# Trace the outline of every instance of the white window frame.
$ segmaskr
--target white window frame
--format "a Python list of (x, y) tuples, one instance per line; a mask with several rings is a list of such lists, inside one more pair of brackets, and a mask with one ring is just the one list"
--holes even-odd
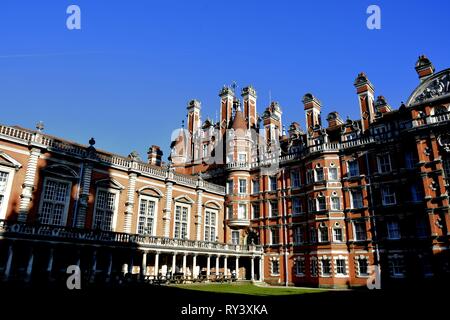
[[(369, 275), (369, 261), (367, 257), (365, 256), (360, 256), (356, 258), (357, 266), (356, 270), (357, 272), (357, 276), (360, 277), (368, 277)], [(365, 261), (366, 265), (366, 272), (361, 272), (362, 265), (361, 264), (362, 261)]]
[(202, 145), (202, 157), (204, 158), (208, 157), (208, 143), (207, 145), (206, 143)]
[[(356, 158), (355, 160), (351, 160), (347, 161), (347, 169), (348, 177), (356, 177), (360, 175), (359, 164), (358, 160)], [(356, 174), (352, 174), (351, 167), (351, 163), (355, 163), (356, 165)]]
[[(377, 156), (378, 172), (381, 173), (388, 173), (392, 171), (392, 166), (390, 154), (386, 153), (385, 153)], [(385, 170), (388, 168), (390, 170)]]
[[(303, 257), (299, 257), (295, 259), (295, 271), (297, 276), (304, 276), (305, 274), (306, 269), (305, 258)], [(298, 267), (302, 266), (301, 267), (301, 268)]]
[[(244, 195), (247, 194), (247, 179), (243, 178), (239, 178), (238, 181), (239, 193), (240, 195)], [(241, 189), (242, 185), (241, 186), (242, 181), (244, 183), (243, 186), (245, 190), (242, 191)]]
[[(239, 203), (238, 206), (238, 219), (247, 219), (248, 217), (248, 211), (247, 204), (245, 203)], [(241, 208), (244, 208), (244, 215), (242, 216), (241, 212)]]
[[(401, 278), (404, 277), (404, 270), (403, 272), (404, 266), (404, 261), (403, 257), (397, 256), (392, 256), (388, 257), (391, 277), (397, 278)], [(398, 272), (394, 272), (398, 269), (401, 270)]]
[[(329, 167), (328, 170), (328, 179), (332, 181), (338, 181), (339, 178), (338, 169), (337, 167)], [(335, 177), (332, 177), (331, 171), (335, 172)]]
[(139, 194), (138, 205), (138, 216), (136, 226), (136, 234), (139, 234), (138, 229), (139, 231), (139, 224), (141, 213), (141, 200), (152, 201), (154, 202), (154, 212), (152, 228), (152, 233), (148, 235), (153, 236), (157, 235), (156, 234), (157, 223), (158, 213), (158, 206), (159, 198), (141, 194), (140, 196)]
[(2, 203), (0, 209), (0, 219), (5, 219), (10, 197), (13, 182), (14, 176), (16, 170), (13, 168), (8, 167), (0, 166), (0, 171), (4, 172), (8, 174), (8, 178), (4, 192), (2, 193), (3, 197)]
[[(321, 258), (320, 261), (320, 273), (321, 277), (331, 277), (332, 275), (333, 270), (332, 261), (330, 258)], [(324, 263), (326, 260), (329, 264), (329, 271), (328, 273), (324, 273)]]
[[(251, 206), (252, 213), (252, 217), (253, 219), (257, 219), (261, 218), (261, 214), (260, 205), (259, 203), (252, 203)], [(258, 217), (255, 216), (255, 207), (258, 207)]]
[[(322, 196), (318, 196), (316, 199), (316, 210), (318, 211), (322, 211), (327, 210), (327, 207), (326, 198), (323, 194)], [(321, 207), (321, 203), (319, 200), (320, 200), (324, 201), (322, 203), (324, 206), (325, 207)]]
[(117, 227), (118, 206), (119, 206), (120, 191), (116, 189), (112, 188), (97, 187), (95, 199), (94, 204), (94, 210), (92, 222), (92, 228), (94, 229), (97, 227), (93, 224), (95, 223), (95, 218), (97, 214), (97, 208), (98, 194), (101, 190), (102, 191), (115, 194), (114, 206), (114, 210), (111, 229), (107, 231), (116, 231)]
[[(179, 206), (183, 208), (187, 208), (187, 232), (185, 240), (186, 239), (190, 239), (190, 224), (191, 208), (191, 204), (187, 204), (182, 202), (175, 202), (174, 206), (173, 221), (173, 238), (176, 239), (183, 239), (185, 238), (181, 238), (181, 224), (180, 225), (179, 237), (175, 237), (175, 227), (177, 220), (175, 219), (176, 215), (176, 207)], [(182, 209), (181, 209), (179, 222), (183, 224), (182, 217)]]
[[(331, 208), (332, 211), (340, 211), (341, 209), (341, 204), (340, 197), (336, 195), (332, 195), (330, 198)], [(336, 203), (332, 200), (336, 200), (337, 198), (337, 208), (335, 205)]]
[[(277, 189), (277, 177), (275, 176), (269, 176), (269, 188), (270, 190), (268, 191), (276, 191)], [(276, 180), (275, 181), (275, 188), (273, 188), (272, 179)]]
[[(209, 208), (205, 208), (204, 213), (204, 228), (203, 236), (205, 241), (214, 242), (216, 242), (218, 237), (218, 217), (219, 213), (218, 210)], [(206, 237), (205, 232), (206, 234), (206, 227), (212, 228), (211, 227), (212, 225), (215, 229), (215, 235), (214, 239), (211, 239), (207, 240)], [(206, 223), (206, 220), (207, 212), (216, 214), (215, 215), (215, 223), (213, 226), (211, 223), (211, 216), (209, 216), (209, 220), (210, 220), (209, 224)], [(211, 237), (211, 229), (209, 229), (209, 237)]]
[(298, 197), (292, 197), (292, 212), (294, 215), (297, 214), (301, 214), (302, 212), (302, 206), (301, 199)]
[[(239, 230), (232, 230), (231, 233), (231, 240), (232, 244), (237, 245), (241, 244), (240, 243), (240, 234)], [(238, 234), (236, 235), (238, 235), (236, 244), (235, 242), (234, 239), (235, 241), (234, 235)]]
[[(362, 191), (360, 190), (350, 190), (351, 205), (351, 208), (354, 209), (359, 209), (364, 207), (364, 203)], [(353, 195), (356, 191), (361, 197), (361, 201), (360, 202), (361, 206), (355, 206), (354, 200), (355, 200)]]
[(67, 225), (68, 213), (69, 208), (71, 199), (72, 183), (72, 181), (68, 180), (51, 177), (45, 176), (43, 182), (43, 187), (40, 201), (39, 204), (38, 213), (39, 215), (42, 211), (43, 206), (44, 202), (45, 186), (47, 181), (53, 181), (55, 182), (67, 184), (68, 186), (67, 192), (68, 192), (66, 200), (64, 206), (64, 211), (61, 218), (61, 222), (60, 226), (65, 226)]
[(227, 180), (227, 190), (226, 190), (228, 194), (233, 194), (234, 182), (232, 179), (228, 179), (230, 180)]
[(300, 244), (304, 243), (304, 228), (300, 226), (297, 226), (294, 230), (294, 244)]
[[(252, 194), (256, 194), (260, 192), (260, 186), (259, 179), (252, 179)], [(255, 189), (256, 185), (258, 187), (256, 191)]]
[(315, 257), (311, 257), (310, 262), (310, 273), (311, 277), (317, 277), (319, 272), (319, 263), (317, 258)]
[[(336, 277), (347, 277), (348, 275), (347, 259), (345, 257), (339, 256), (340, 257), (335, 257), (334, 259), (335, 273)], [(343, 261), (343, 266), (340, 266), (344, 269), (343, 271), (345, 272), (339, 272), (338, 270), (339, 266), (338, 265), (338, 261)]]
[[(395, 220), (389, 220), (386, 222), (387, 232), (387, 238), (390, 240), (397, 240), (401, 239), (401, 233), (399, 221)], [(396, 234), (393, 234), (393, 231), (391, 227), (395, 224), (396, 226)]]
[[(353, 227), (353, 228), (354, 241), (366, 241), (367, 239), (367, 228), (365, 224), (365, 222), (361, 221), (353, 221), (352, 225)], [(358, 238), (357, 233), (358, 235), (356, 228), (357, 225), (361, 225), (365, 228), (363, 228), (364, 232), (364, 239), (362, 239)]]
[[(245, 153), (238, 153), (238, 162), (241, 163), (247, 163), (247, 154)], [(242, 156), (243, 160), (241, 158)]]
[(413, 151), (408, 151), (406, 152), (405, 153), (405, 166), (407, 169), (411, 169), (415, 168), (416, 162), (417, 164), (417, 159), (415, 156)]
[[(325, 174), (324, 170), (325, 171), (323, 167), (316, 167), (314, 170), (314, 181), (316, 182), (320, 182), (325, 180)], [(318, 173), (319, 169), (321, 171), (321, 175), (322, 179), (319, 179), (319, 175)]]
[[(330, 241), (329, 236), (329, 228), (326, 226), (320, 226), (318, 229), (319, 235), (318, 239), (320, 243), (328, 242)], [(323, 235), (326, 235), (326, 239), (324, 241), (322, 238)], [(323, 232), (323, 230), (326, 230), (326, 232)]]
[(300, 186), (300, 174), (299, 170), (293, 170), (291, 173), (291, 188), (299, 188)]
[[(270, 200), (268, 201), (269, 205), (269, 215), (270, 213), (269, 217), (279, 217), (278, 205), (278, 201), (274, 200)], [(273, 203), (275, 203), (277, 215), (273, 215), (273, 207), (274, 207)]]
[[(279, 228), (275, 227), (272, 227), (268, 230), (270, 230), (270, 244), (273, 245), (278, 245), (280, 243), (280, 239)], [(278, 240), (278, 242), (274, 243), (273, 238), (275, 235)]]
[[(270, 260), (270, 272), (272, 276), (279, 276), (280, 274), (280, 262), (278, 258), (274, 258)], [(278, 264), (277, 265), (277, 269), (279, 270), (274, 270), (274, 263)], [(278, 272), (275, 272), (276, 271)]]
[[(397, 201), (396, 200), (396, 196), (394, 188), (390, 185), (384, 185), (381, 190), (382, 194), (382, 204), (385, 206), (396, 205)], [(386, 201), (389, 199), (393, 199), (393, 202), (390, 201)], [(390, 191), (390, 193), (387, 192)]]
[[(333, 242), (335, 242), (342, 243), (344, 239), (343, 230), (343, 228), (339, 226), (340, 227), (334, 227), (333, 230)], [(336, 234), (337, 236), (336, 230), (340, 230), (341, 234), (340, 233), (341, 239), (339, 240), (336, 239)]]

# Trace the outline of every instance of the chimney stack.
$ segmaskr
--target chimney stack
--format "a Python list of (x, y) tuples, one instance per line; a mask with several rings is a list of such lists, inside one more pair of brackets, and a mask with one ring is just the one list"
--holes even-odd
[(161, 166), (162, 159), (163, 153), (160, 148), (159, 146), (153, 145), (149, 148), (149, 149), (147, 153), (148, 155), (148, 163), (153, 165), (160, 166)]
[(330, 112), (327, 117), (328, 125), (329, 128), (334, 127), (343, 124), (343, 121), (338, 112), (334, 111), (332, 112)]
[(425, 81), (428, 78), (434, 73), (435, 69), (434, 65), (431, 62), (425, 55), (420, 55), (416, 64), (415, 69), (418, 75), (421, 82)]
[(306, 118), (306, 125), (307, 131), (309, 128), (313, 128), (317, 126), (320, 127), (321, 125), (321, 102), (315, 97), (310, 93), (306, 93), (308, 94), (305, 94), (302, 100), (304, 107)]
[(372, 84), (369, 80), (364, 72), (358, 73), (358, 75), (354, 83), (354, 85), (357, 90), (358, 97), (361, 117), (362, 131), (365, 132), (369, 129), (369, 125), (373, 122), (375, 117), (374, 106), (374, 88)]

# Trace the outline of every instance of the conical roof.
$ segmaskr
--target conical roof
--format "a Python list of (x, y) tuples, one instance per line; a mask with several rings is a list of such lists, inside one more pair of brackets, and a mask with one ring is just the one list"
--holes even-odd
[(239, 129), (244, 130), (248, 129), (247, 128), (247, 124), (242, 111), (238, 110), (237, 110), (235, 114), (235, 116), (233, 120), (232, 127), (235, 130)]

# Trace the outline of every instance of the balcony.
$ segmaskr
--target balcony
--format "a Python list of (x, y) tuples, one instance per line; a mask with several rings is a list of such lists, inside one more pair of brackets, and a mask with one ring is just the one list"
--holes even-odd
[[(30, 224), (4, 220), (0, 220), (0, 238), (9, 238), (25, 240), (55, 242), (79, 244), (105, 245), (125, 248), (146, 249), (152, 249), (156, 250), (163, 249), (209, 253), (208, 252), (231, 254), (236, 253), (245, 254), (262, 254), (262, 247), (258, 246), (245, 246), (215, 242), (201, 241), (185, 239), (177, 239), (162, 237), (116, 232), (75, 228), (58, 226), (35, 224)], [(249, 224), (249, 221), (245, 220)]]
[(232, 218), (227, 220), (227, 223), (230, 228), (238, 228), (249, 227), (250, 225), (250, 221), (249, 219), (239, 218)]
[(234, 161), (235, 162), (230, 162), (226, 164), (227, 171), (228, 170), (250, 170), (250, 165), (248, 162), (244, 162)]

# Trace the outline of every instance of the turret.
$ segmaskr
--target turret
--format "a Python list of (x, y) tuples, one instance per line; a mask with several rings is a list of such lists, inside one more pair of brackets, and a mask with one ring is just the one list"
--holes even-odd
[(354, 83), (354, 85), (357, 91), (360, 109), (362, 129), (363, 132), (365, 132), (369, 129), (369, 125), (373, 122), (375, 118), (374, 103), (374, 88), (372, 84), (367, 77), (365, 73), (361, 72), (363, 73), (359, 73)]

